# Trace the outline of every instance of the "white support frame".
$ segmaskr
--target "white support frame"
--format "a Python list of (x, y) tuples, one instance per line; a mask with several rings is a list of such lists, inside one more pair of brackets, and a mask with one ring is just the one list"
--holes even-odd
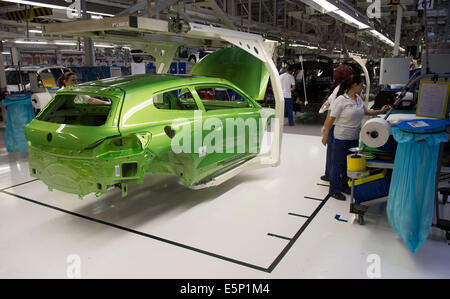
[[(263, 62), (269, 74), (275, 99), (275, 117), (273, 123), (273, 129), (272, 144), (267, 152), (261, 153), (254, 158), (212, 179), (207, 183), (194, 186), (193, 188), (197, 189), (219, 185), (245, 170), (267, 167), (277, 167), (280, 163), (280, 158), (284, 120), (284, 99), (279, 75), (272, 58), (276, 46), (274, 41), (266, 41), (259, 35), (247, 33), (193, 23), (189, 23), (189, 31), (182, 33), (169, 32), (169, 21), (132, 16), (106, 18), (102, 20), (86, 20), (63, 23), (43, 25), (44, 34), (62, 34), (80, 36), (88, 36), (94, 39), (101, 39), (106, 40), (111, 31), (123, 30), (145, 33), (183, 37), (173, 42), (163, 41), (152, 43), (143, 36), (132, 42), (133, 44), (152, 55), (160, 63), (157, 73), (166, 73), (179, 45), (189, 45), (190, 41), (197, 39), (229, 43), (246, 51)], [(113, 39), (117, 41), (117, 34)]]
[(369, 97), (370, 95), (370, 90), (371, 86), (369, 74), (367, 69), (365, 65), (367, 61), (367, 59), (363, 59), (360, 57), (356, 55), (352, 54), (348, 55), (357, 62), (361, 67), (364, 73), (366, 85), (366, 89), (364, 101), (365, 106), (368, 108)]

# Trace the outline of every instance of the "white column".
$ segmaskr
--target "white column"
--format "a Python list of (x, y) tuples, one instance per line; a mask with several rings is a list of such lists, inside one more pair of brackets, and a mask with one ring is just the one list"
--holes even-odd
[(84, 53), (85, 55), (84, 66), (95, 66), (95, 58), (94, 43), (92, 39), (90, 38), (85, 37), (84, 40)]
[(11, 52), (12, 62), (13, 66), (18, 66), (21, 61), (21, 58), (20, 53), (16, 47), (11, 47)]
[(252, 1), (250, 0), (248, 0), (248, 26), (247, 31), (250, 32), (251, 23), (252, 7)]
[(395, 43), (393, 55), (395, 57), (399, 55), (399, 50), (401, 35), (401, 26), (402, 22), (403, 9), (401, 5), (397, 5), (397, 15), (396, 24), (395, 39)]
[[(95, 56), (94, 43), (92, 39), (85, 36), (84, 41), (84, 53), (85, 55), (84, 66), (88, 66), (92, 67), (95, 66)], [(90, 17), (87, 12), (86, 1), (87, 0), (82, 0), (81, 4), (82, 14), (84, 20), (88, 20), (91, 18)]]

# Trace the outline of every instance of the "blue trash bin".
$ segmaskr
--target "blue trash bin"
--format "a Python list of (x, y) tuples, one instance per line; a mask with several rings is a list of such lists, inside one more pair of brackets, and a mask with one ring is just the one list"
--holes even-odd
[(31, 95), (27, 93), (14, 93), (9, 95), (2, 101), (7, 110), (7, 115), (5, 139), (6, 148), (8, 152), (28, 152), (27, 141), (24, 134), (24, 127), (31, 122), (35, 115), (32, 105), (31, 99)]

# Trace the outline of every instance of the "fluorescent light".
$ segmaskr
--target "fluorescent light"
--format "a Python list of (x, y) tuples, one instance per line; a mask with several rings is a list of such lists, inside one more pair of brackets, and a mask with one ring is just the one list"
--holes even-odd
[(20, 4), (36, 6), (51, 8), (56, 9), (60, 9), (64, 8), (64, 7), (56, 5), (46, 4), (48, 3), (42, 3), (31, 1), (12, 0), (1, 0), (4, 2), (8, 2)]
[(1, 54), (6, 55), (10, 55), (10, 52), (3, 51), (5, 52), (1, 52)]
[(48, 44), (48, 42), (44, 41), (31, 41), (21, 40), (17, 40), (19, 41), (14, 41), (15, 43), (22, 44)]
[(371, 33), (376, 37), (382, 41), (392, 46), (396, 45), (395, 44), (395, 43), (384, 35), (379, 32), (375, 30), (370, 30)]
[[(48, 3), (44, 3), (32, 1), (20, 0), (0, 0), (0, 1), (14, 3), (26, 5), (42, 7), (50, 8), (55, 9), (69, 10), (69, 7), (62, 6), (49, 4)], [(93, 14), (101, 16), (107, 16), (111, 17), (115, 15), (97, 12), (87, 11), (87, 13)]]
[(94, 47), (107, 48), (114, 48), (115, 46), (103, 44), (94, 44)]
[(318, 47), (314, 46), (305, 45), (299, 44), (289, 44), (289, 46), (296, 47), (301, 47), (311, 49), (318, 49)]
[(382, 34), (377, 31), (373, 29), (369, 31), (374, 35), (378, 37), (378, 36), (382, 36)]
[(36, 30), (32, 29), (28, 31), (31, 33), (40, 33), (41, 35), (42, 31), (43, 30)]
[(98, 15), (91, 15), (91, 18), (94, 19), (103, 19), (103, 17)]
[(115, 15), (111, 14), (97, 12), (87, 11), (87, 13), (93, 14), (101, 16), (113, 17)]
[(355, 24), (359, 29), (366, 29), (371, 27), (359, 21), (348, 14), (341, 10), (337, 10), (339, 11), (334, 11), (334, 13), (335, 13), (342, 17), (351, 23)]
[(74, 42), (56, 42), (53, 44), (57, 45), (68, 46), (75, 46), (78, 44)]
[(335, 11), (339, 9), (339, 8), (329, 2), (325, 0), (311, 0), (314, 2), (319, 5), (327, 12)]

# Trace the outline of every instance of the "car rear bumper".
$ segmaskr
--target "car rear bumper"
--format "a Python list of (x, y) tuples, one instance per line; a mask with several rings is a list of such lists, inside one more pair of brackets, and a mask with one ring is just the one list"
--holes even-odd
[(44, 151), (37, 147), (33, 146), (29, 146), (29, 163), (30, 175), (41, 180), (48, 186), (50, 190), (55, 189), (68, 193), (77, 194), (81, 198), (87, 194), (94, 193), (98, 196), (105, 194), (109, 187), (122, 183), (142, 183), (145, 171), (143, 167), (144, 163), (142, 155), (138, 155), (116, 158), (106, 159), (95, 157), (89, 157), (65, 156)]

